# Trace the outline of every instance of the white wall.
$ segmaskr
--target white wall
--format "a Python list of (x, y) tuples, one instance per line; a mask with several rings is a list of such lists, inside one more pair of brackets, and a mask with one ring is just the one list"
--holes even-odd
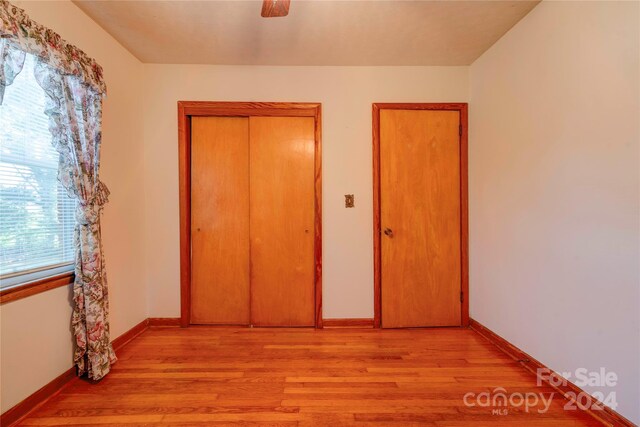
[[(639, 39), (639, 2), (543, 2), (472, 65), (470, 73), (470, 238), (471, 316), (556, 371), (571, 371), (583, 367), (593, 371), (604, 367), (620, 376), (616, 389), (620, 413), (640, 423), (640, 396), (639, 159)], [(598, 388), (584, 387), (593, 392)]]
[[(102, 225), (110, 293), (112, 340), (146, 318), (146, 283), (144, 251), (144, 211), (142, 109), (141, 85), (143, 65), (73, 4), (68, 1), (38, 2), (12, 2), (27, 11), (32, 19), (58, 32), (64, 38), (82, 49), (103, 66), (109, 93), (104, 104), (101, 177), (111, 191), (110, 202), (105, 208)], [(71, 306), (69, 288), (63, 287), (21, 300), (2, 305), (0, 309), (1, 329), (1, 410), (4, 412), (72, 366), (72, 339), (70, 331)]]
[[(371, 103), (379, 102), (467, 102), (468, 67), (292, 67), (236, 66), (157, 65), (145, 64), (146, 91), (145, 136), (147, 235), (147, 249), (150, 315), (155, 317), (180, 316), (179, 279), (179, 229), (177, 135), (177, 100), (239, 101), (293, 101), (322, 102), (323, 139), (323, 317), (328, 318), (369, 318), (373, 316), (372, 172)], [(344, 194), (355, 193), (355, 208), (344, 209)]]

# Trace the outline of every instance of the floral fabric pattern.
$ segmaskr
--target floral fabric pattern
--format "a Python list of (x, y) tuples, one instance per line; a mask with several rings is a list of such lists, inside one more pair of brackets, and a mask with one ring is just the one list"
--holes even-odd
[(19, 49), (12, 47), (8, 40), (4, 38), (0, 38), (0, 60), (2, 65), (0, 68), (0, 105), (1, 105), (6, 86), (9, 86), (22, 69), (24, 64), (25, 57), (25, 53)]
[(4, 90), (21, 70), (26, 52), (37, 56), (35, 78), (46, 94), (45, 114), (49, 117), (49, 129), (52, 135), (52, 143), (60, 155), (58, 178), (69, 195), (76, 200), (76, 221), (74, 233), (75, 255), (75, 279), (73, 289), (74, 306), (71, 323), (75, 339), (74, 362), (78, 368), (78, 375), (86, 374), (91, 380), (98, 380), (105, 376), (116, 359), (110, 340), (107, 279), (101, 238), (100, 217), (103, 207), (108, 201), (109, 191), (99, 178), (102, 110), (102, 99), (106, 89), (102, 76), (102, 68), (78, 49), (63, 41), (57, 34), (31, 21), (22, 10), (11, 5), (4, 0), (0, 0), (0, 105)]
[(37, 56), (41, 61), (50, 65), (62, 74), (76, 76), (84, 83), (92, 87), (99, 94), (106, 94), (106, 85), (104, 81), (102, 67), (93, 59), (87, 55), (81, 50), (65, 41), (55, 32), (31, 20), (23, 10), (11, 4), (5, 0), (0, 0), (0, 37), (5, 43), (22, 51)]
[(72, 327), (75, 337), (74, 361), (78, 367), (78, 375), (86, 373), (90, 379), (98, 380), (108, 373), (111, 365), (116, 359), (110, 340), (108, 317), (108, 300), (107, 279), (101, 241), (100, 214), (108, 199), (109, 191), (99, 179), (99, 150), (101, 139), (101, 118), (102, 96), (81, 82), (73, 75), (63, 75), (51, 66), (40, 62), (35, 68), (36, 79), (47, 95), (46, 113), (49, 119), (53, 145), (60, 154), (58, 178), (71, 197), (77, 199), (76, 220), (74, 239), (76, 251), (75, 279), (73, 291), (74, 309), (72, 319)]

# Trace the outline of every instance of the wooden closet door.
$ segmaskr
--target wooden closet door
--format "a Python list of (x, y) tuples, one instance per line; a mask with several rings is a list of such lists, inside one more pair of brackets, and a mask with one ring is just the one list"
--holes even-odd
[(457, 326), (461, 324), (461, 235), (460, 206), (460, 115), (458, 111), (431, 110), (380, 110), (380, 172), (381, 256), (381, 293), (382, 327)]
[(258, 326), (313, 326), (315, 309), (314, 288), (314, 119), (310, 117), (250, 117), (250, 218), (251, 240), (251, 323)]
[(248, 324), (250, 320), (249, 241), (249, 118), (217, 117), (192, 117), (191, 212), (192, 271), (191, 294), (191, 324)]

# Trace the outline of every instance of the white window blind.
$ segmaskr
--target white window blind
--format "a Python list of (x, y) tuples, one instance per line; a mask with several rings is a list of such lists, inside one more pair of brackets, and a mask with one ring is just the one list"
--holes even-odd
[(51, 275), (69, 268), (74, 259), (73, 238), (75, 204), (57, 180), (59, 155), (52, 145), (47, 116), (45, 114), (45, 93), (35, 80), (34, 73), (35, 58), (27, 53), (24, 69), (6, 89), (3, 102), (0, 106), (0, 289)]

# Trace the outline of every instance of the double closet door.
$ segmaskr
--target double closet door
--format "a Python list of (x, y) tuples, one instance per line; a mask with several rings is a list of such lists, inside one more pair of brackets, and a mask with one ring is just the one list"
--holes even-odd
[(315, 123), (313, 117), (191, 117), (191, 324), (253, 325), (258, 326), (313, 326), (315, 317), (314, 264), (314, 183)]

